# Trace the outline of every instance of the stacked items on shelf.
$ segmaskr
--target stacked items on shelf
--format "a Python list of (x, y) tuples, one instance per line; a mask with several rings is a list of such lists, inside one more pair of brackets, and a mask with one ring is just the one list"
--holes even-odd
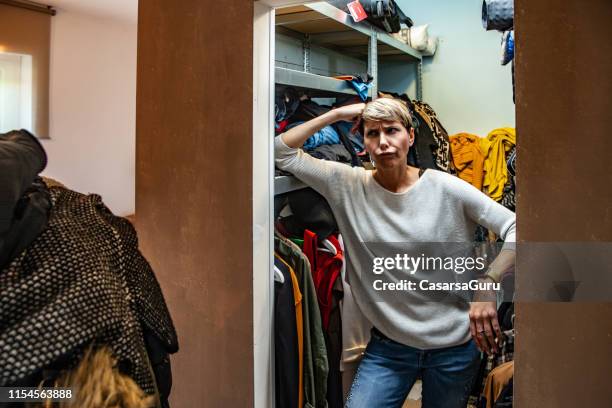
[[(276, 11), (276, 27), (278, 32), (302, 40), (303, 71), (275, 66), (275, 80), (277, 87), (292, 87), (301, 92), (305, 92), (312, 97), (335, 98), (339, 95), (358, 95), (363, 99), (377, 93), (378, 59), (387, 57), (412, 63), (421, 61), (420, 52), (387, 34), (384, 30), (368, 23), (356, 22), (344, 11), (347, 1), (335, 7), (327, 2), (315, 2), (300, 6), (283, 8)], [(369, 71), (373, 75), (366, 79), (367, 85), (353, 81), (345, 81), (326, 76), (310, 73), (310, 44), (338, 51), (356, 58), (367, 58)], [(351, 155), (351, 165), (359, 164), (345, 140), (342, 144), (345, 150), (338, 143), (324, 144), (320, 149), (319, 156), (347, 162), (347, 153)], [(300, 181), (277, 172), (275, 179), (275, 194), (281, 194), (305, 187)], [(291, 115), (277, 111), (277, 132), (282, 132), (290, 122), (284, 120)], [(336, 132), (342, 141), (342, 132), (354, 143), (355, 139), (346, 134), (347, 124), (341, 124)], [(331, 130), (324, 135), (319, 134), (319, 140), (331, 140), (325, 137), (335, 136)], [(394, 4), (388, 8), (394, 14), (401, 12), (395, 3), (388, 1)], [(421, 82), (417, 78), (417, 90), (421, 89)], [(362, 148), (358, 142), (355, 147)]]
[(406, 28), (402, 28), (398, 33), (392, 34), (393, 37), (401, 41), (411, 47), (421, 52), (423, 56), (433, 56), (437, 50), (438, 44), (438, 37), (430, 36), (428, 31), (429, 25), (427, 24)]
[[(355, 91), (343, 81), (332, 78), (336, 73), (329, 72), (324, 75), (318, 75), (311, 72), (312, 50), (319, 48), (339, 52), (346, 56), (367, 61), (367, 68), (372, 77), (371, 87), (369, 95), (377, 95), (379, 60), (386, 58), (396, 61), (405, 61), (409, 63), (419, 63), (422, 58), (421, 53), (370, 22), (356, 22), (346, 11), (346, 2), (341, 2), (335, 7), (327, 2), (315, 2), (299, 6), (288, 7), (276, 10), (276, 29), (278, 34), (300, 40), (302, 44), (302, 59), (300, 63), (279, 60), (275, 72), (277, 85), (293, 86), (301, 90), (308, 89), (317, 91), (312, 97), (334, 97), (338, 94), (352, 94), (361, 93), (361, 90)], [(302, 70), (290, 69), (283, 66), (284, 63), (303, 66)], [(401, 12), (397, 6), (393, 5), (393, 13)], [(421, 81), (417, 78), (417, 90), (421, 88)], [(394, 2), (385, 1), (389, 4)]]
[[(429, 168), (449, 172), (453, 171), (450, 144), (448, 134), (432, 107), (424, 102), (410, 99), (406, 94), (401, 95), (379, 92), (378, 97), (394, 97), (402, 99), (407, 105), (413, 117), (413, 124), (415, 131), (415, 145), (409, 152), (408, 163), (413, 166), (421, 168)], [(370, 167), (369, 157), (364, 148), (363, 135), (352, 129), (352, 122), (339, 122), (323, 128), (306, 141), (303, 147), (304, 151), (317, 158), (345, 163), (349, 165)], [(291, 87), (287, 87), (277, 94), (276, 105), (275, 129), (278, 134), (326, 112), (334, 107), (360, 102), (356, 97), (347, 96), (343, 98), (338, 98), (333, 106), (320, 105)], [(276, 189), (278, 195), (294, 189), (306, 187), (302, 183), (293, 179), (287, 180), (277, 177)], [(291, 176), (287, 173), (276, 169), (276, 176)]]
[[(341, 121), (327, 126), (317, 132), (304, 143), (303, 150), (317, 158), (345, 163), (353, 166), (362, 166), (361, 160), (357, 157), (364, 149), (363, 136), (358, 132), (352, 132), (352, 122)], [(279, 134), (327, 112), (336, 106), (342, 106), (348, 104), (361, 102), (356, 97), (338, 98), (334, 107), (317, 103), (306, 96), (301, 96), (295, 88), (287, 87), (278, 94), (275, 105), (275, 125), (276, 133)]]
[(397, 33), (401, 28), (402, 23), (410, 28), (413, 24), (412, 20), (404, 13), (394, 0), (361, 0), (359, 6), (355, 8), (354, 1), (350, 0), (328, 0), (328, 2), (339, 9), (351, 14), (356, 21), (360, 10), (365, 13), (368, 22), (384, 31), (388, 33)]
[[(412, 114), (415, 131), (415, 143), (409, 154), (409, 164), (421, 168), (430, 168), (450, 172), (452, 168), (451, 154), (448, 134), (430, 105), (422, 101), (412, 100), (405, 95), (391, 94), (380, 92), (378, 97), (397, 97), (403, 100), (408, 106)], [(363, 165), (358, 156), (367, 158), (364, 148), (363, 135), (352, 129), (353, 123), (343, 121), (327, 126), (316, 133), (304, 143), (303, 149), (314, 157), (334, 161), (342, 162), (355, 166)], [(278, 134), (326, 112), (335, 107), (359, 102), (358, 98), (350, 97), (340, 99), (332, 106), (321, 105), (299, 94), (294, 88), (286, 88), (277, 96), (276, 105), (275, 130)]]

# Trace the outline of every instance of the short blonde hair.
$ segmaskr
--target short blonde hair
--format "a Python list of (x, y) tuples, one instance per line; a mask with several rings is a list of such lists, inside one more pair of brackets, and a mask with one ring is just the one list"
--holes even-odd
[(385, 121), (399, 121), (409, 131), (412, 126), (412, 118), (408, 108), (404, 101), (390, 97), (382, 97), (367, 103), (361, 115), (359, 127), (360, 131), (363, 135), (365, 122), (368, 121), (380, 122)]

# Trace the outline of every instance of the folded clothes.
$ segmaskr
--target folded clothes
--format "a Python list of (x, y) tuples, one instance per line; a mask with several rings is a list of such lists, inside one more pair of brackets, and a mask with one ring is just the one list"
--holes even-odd
[(277, 95), (275, 99), (275, 122), (280, 122), (287, 119), (291, 117), (298, 108), (300, 104), (300, 100), (299, 95), (296, 89), (292, 88), (285, 88), (282, 93)]
[[(331, 126), (326, 126), (320, 130), (307, 139), (303, 146), (303, 150), (310, 150), (322, 145), (331, 145), (340, 143), (340, 137), (335, 129)], [(305, 122), (295, 122), (287, 126), (288, 130)]]
[(315, 148), (307, 151), (313, 157), (325, 160), (348, 163), (351, 163), (351, 154), (347, 150), (342, 144), (335, 144), (333, 145), (322, 145)]
[(311, 100), (304, 100), (300, 102), (300, 103), (295, 112), (290, 118), (290, 123), (297, 122), (304, 122), (319, 116), (331, 110), (331, 106), (321, 105)]
[(287, 121), (289, 120), (283, 120), (279, 122), (275, 122), (275, 132), (278, 134), (283, 133), (285, 130), (289, 122)]

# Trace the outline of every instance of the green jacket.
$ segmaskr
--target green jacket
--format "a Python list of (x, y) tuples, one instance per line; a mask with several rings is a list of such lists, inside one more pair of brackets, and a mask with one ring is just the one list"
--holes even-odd
[(304, 390), (304, 408), (327, 408), (328, 404), (326, 399), (327, 387), (327, 379), (329, 370), (326, 347), (323, 334), (321, 317), (309, 262), (298, 246), (284, 237), (280, 237), (275, 234), (274, 242), (275, 250), (295, 271), (303, 298), (303, 332), (304, 346), (303, 350)]

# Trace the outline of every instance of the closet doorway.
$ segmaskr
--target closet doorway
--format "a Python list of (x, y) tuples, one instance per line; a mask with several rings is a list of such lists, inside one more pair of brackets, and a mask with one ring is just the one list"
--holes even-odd
[[(478, 49), (483, 43), (476, 43), (471, 50), (453, 48), (449, 28), (452, 19), (463, 22), (460, 18), (470, 19), (470, 35), (486, 37), (490, 47), (492, 33), (482, 29), (480, 19), (480, 1), (471, 1), (469, 7), (455, 4), (444, 13), (436, 6), (414, 1), (398, 1), (401, 7), (411, 7), (403, 11), (415, 18), (415, 25), (427, 23), (427, 18), (449, 24), (440, 39), (440, 55), (427, 57), (398, 38), (366, 24), (355, 23), (350, 15), (325, 2), (266, 0), (254, 3), (254, 63), (253, 168), (254, 280), (253, 284), (254, 312), (254, 397), (256, 406), (272, 406), (274, 398), (274, 276), (270, 273), (274, 268), (274, 225), (279, 213), (279, 196), (304, 188), (304, 184), (293, 177), (275, 173), (272, 135), (278, 134), (275, 119), (275, 99), (281, 90), (292, 88), (321, 104), (330, 104), (349, 95), (358, 95), (346, 83), (330, 77), (344, 74), (369, 73), (373, 77), (366, 95), (375, 100), (380, 90), (406, 96), (413, 100), (431, 100), (440, 120), (448, 129), (447, 135), (468, 131), (485, 137), (493, 128), (514, 127), (513, 87), (510, 66), (500, 67), (498, 54), (495, 61), (485, 60), (490, 54), (480, 55)], [(474, 103), (484, 95), (489, 95), (497, 90), (500, 96), (486, 105)], [(485, 71), (490, 67), (498, 68), (491, 76), (469, 72), (471, 66)], [(465, 41), (465, 35), (457, 31), (454, 43)], [(446, 13), (448, 21), (434, 16)], [(461, 82), (465, 77), (473, 77), (470, 82)], [(494, 53), (500, 51), (497, 44)], [(458, 91), (458, 82), (463, 88)], [(478, 124), (470, 127), (466, 123)]]

